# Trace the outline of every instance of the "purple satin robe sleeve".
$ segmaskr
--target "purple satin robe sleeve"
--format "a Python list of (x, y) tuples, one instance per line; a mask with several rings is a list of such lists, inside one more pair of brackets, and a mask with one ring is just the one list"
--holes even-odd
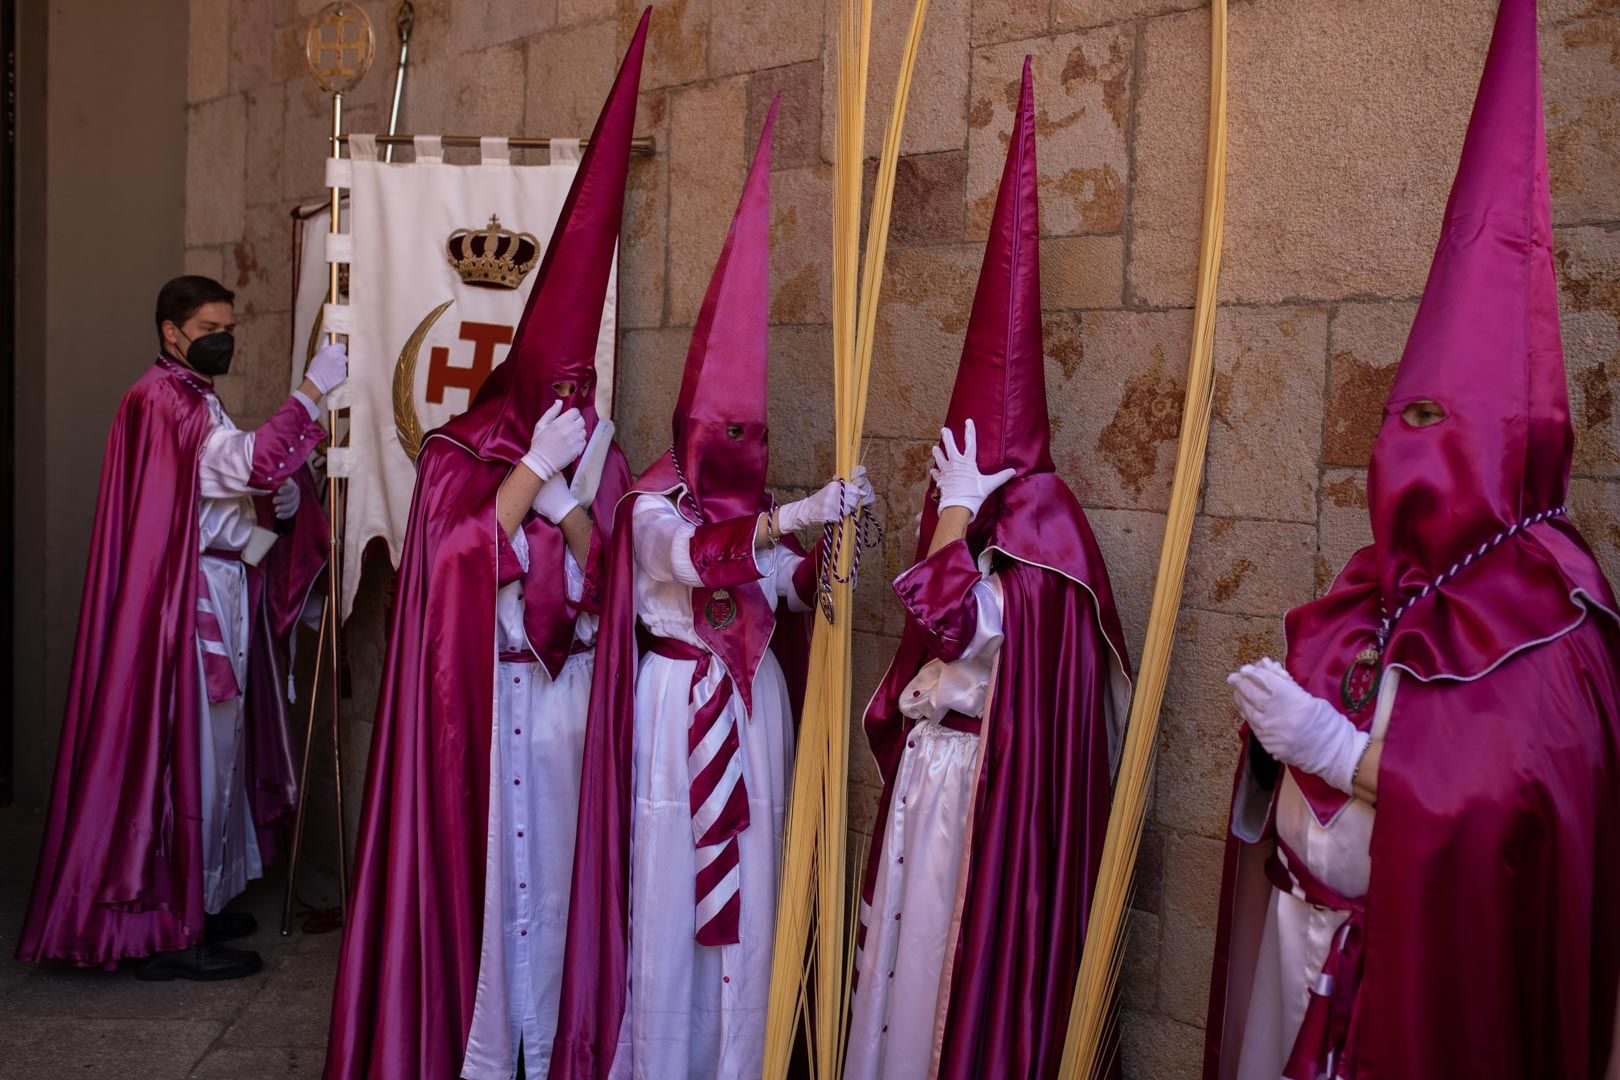
[(791, 587), (799, 606), (797, 610), (809, 611), (814, 609), (817, 599), (821, 566), (827, 549), (824, 536), (815, 546), (809, 555), (802, 558), (793, 569), (791, 577)]
[(755, 554), (754, 542), (758, 523), (757, 516), (748, 516), (695, 527), (689, 545), (691, 565), (705, 588), (728, 588), (760, 579), (763, 575)]
[(303, 402), (296, 396), (287, 399), (270, 420), (256, 430), (251, 464), (250, 483), (256, 489), (269, 491), (277, 488), (306, 462), (310, 453), (326, 434), (325, 430), (312, 418)]
[(907, 613), (924, 635), (924, 645), (930, 655), (948, 663), (961, 658), (974, 638), (978, 623), (978, 601), (973, 589), (983, 578), (964, 540), (957, 540), (943, 547), (908, 570), (895, 581), (893, 587)]

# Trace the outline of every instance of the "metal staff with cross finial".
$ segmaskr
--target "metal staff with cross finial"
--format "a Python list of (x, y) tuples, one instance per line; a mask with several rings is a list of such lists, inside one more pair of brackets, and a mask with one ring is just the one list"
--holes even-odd
[[(328, 579), (315, 666), (309, 697), (309, 710), (281, 933), (289, 934), (300, 858), (318, 697), (324, 667), (330, 672), (330, 736), (332, 740), (337, 833), (340, 906), (346, 919), (348, 892), (347, 848), (343, 810), (340, 711), (340, 590), (345, 484), (330, 466), (327, 478), (329, 529)], [(305, 55), (310, 74), (321, 91), (332, 93), (331, 159), (341, 158), (343, 99), (366, 75), (374, 58), (375, 36), (369, 16), (354, 2), (332, 2), (312, 17), (306, 34)], [(347, 427), (347, 409), (329, 405), (328, 465), (341, 444), (340, 421)], [(333, 175), (331, 193), (330, 234), (341, 232), (341, 189)], [(334, 305), (340, 300), (340, 263), (331, 260), (327, 302)], [(336, 343), (340, 335), (336, 329), (327, 329), (328, 342)]]

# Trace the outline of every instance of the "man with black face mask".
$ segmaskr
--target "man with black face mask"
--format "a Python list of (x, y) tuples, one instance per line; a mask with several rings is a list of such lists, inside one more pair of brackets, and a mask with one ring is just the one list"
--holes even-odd
[(274, 856), (296, 796), (285, 704), (289, 640), (325, 559), (327, 526), (305, 461), (323, 436), (319, 401), (347, 377), (344, 346), (331, 344), (312, 360), (302, 385), (265, 424), (250, 432), (236, 428), (215, 393), (212, 379), (228, 371), (234, 354), (234, 294), (212, 279), (186, 275), (164, 285), (155, 309), (160, 355), (122, 400), (107, 442), (57, 770), (45, 836), (18, 955), (27, 962), (55, 959), (112, 969), (124, 958), (142, 958), (135, 974), (147, 980), (236, 978), (260, 970), (259, 955), (219, 944), (255, 932), (252, 916), (222, 910)]

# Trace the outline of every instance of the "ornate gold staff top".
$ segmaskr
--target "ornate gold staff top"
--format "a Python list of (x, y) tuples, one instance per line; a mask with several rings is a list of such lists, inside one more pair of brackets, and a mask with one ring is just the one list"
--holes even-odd
[(327, 5), (311, 19), (307, 32), (305, 46), (306, 59), (312, 78), (323, 91), (340, 95), (356, 87), (368, 72), (375, 55), (375, 36), (369, 16), (356, 3), (335, 2)]

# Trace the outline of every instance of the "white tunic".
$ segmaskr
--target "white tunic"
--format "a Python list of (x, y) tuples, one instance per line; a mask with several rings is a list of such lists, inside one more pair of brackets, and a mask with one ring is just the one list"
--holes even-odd
[[(262, 876), (262, 865), (245, 787), (244, 695), (210, 704), (202, 674), (201, 647), (198, 643), (199, 698), (204, 725), (200, 747), (205, 912), (216, 913), (245, 889), (248, 881)], [(257, 517), (251, 496), (266, 493), (249, 486), (255, 433), (237, 429), (216, 396), (210, 392), (204, 396), (214, 427), (205, 438), (198, 465), (200, 550), (243, 551), (248, 545)], [(246, 568), (242, 562), (203, 555), (200, 562), (239, 689), (247, 687), (249, 642), (251, 633)]]
[[(751, 823), (738, 837), (740, 869), (740, 941), (730, 946), (703, 946), (696, 944), (695, 853), (689, 801), (688, 742), (695, 663), (649, 654), (642, 658), (637, 681), (634, 726), (634, 803), (632, 827), (629, 1004), (612, 1075), (647, 1080), (758, 1080), (762, 1069), (781, 849), (794, 746), (793, 718), (781, 666), (768, 650), (753, 681), (753, 716), (742, 716), (742, 695), (732, 696)], [(693, 628), (691, 589), (702, 584), (689, 558), (693, 530), (666, 497), (642, 496), (634, 502), (636, 614), (652, 634), (703, 647)], [(779, 597), (788, 598), (790, 610), (803, 611), (790, 582), (801, 559), (781, 547), (756, 552), (762, 580), (740, 588), (760, 587), (774, 608)], [(715, 662), (706, 679), (717, 685), (725, 671)], [(713, 686), (698, 688), (695, 699), (705, 701)]]
[(951, 729), (938, 722), (948, 711), (982, 717), (994, 667), (1002, 642), (1003, 604), (1000, 582), (991, 574), (973, 586), (979, 612), (974, 638), (955, 662), (929, 661), (901, 694), (901, 712), (918, 722), (910, 729), (894, 781), (872, 901), (860, 909), (865, 935), (857, 960), (845, 1080), (905, 1080), (929, 1077), (939, 1043), (949, 991), (943, 968), (954, 939), (954, 925), (971, 838), (970, 815), (977, 786), (979, 735)]
[[(1237, 1075), (1240, 1080), (1277, 1080), (1286, 1064), (1305, 1014), (1311, 987), (1322, 970), (1335, 934), (1349, 914), (1319, 909), (1273, 887), (1257, 959)], [(1353, 797), (1325, 827), (1319, 822), (1288, 770), (1277, 797), (1276, 828), (1279, 836), (1320, 881), (1349, 899), (1364, 896), (1371, 878), (1370, 844), (1375, 814), (1373, 805)], [(1400, 671), (1391, 667), (1382, 680), (1372, 730), (1374, 739), (1384, 738), (1399, 685)], [(1263, 795), (1249, 791), (1250, 798), (1239, 800), (1239, 818), (1234, 824), (1239, 837), (1252, 841), (1263, 818)]]
[[(462, 1075), (469, 1080), (508, 1080), (516, 1074), (520, 1047), (527, 1077), (544, 1080), (549, 1070), (559, 1002), (583, 749), (595, 652), (571, 654), (554, 682), (539, 661), (498, 662), (491, 748), (484, 917), (478, 984)], [(528, 650), (520, 580), (501, 587), (496, 604), (498, 654)], [(585, 578), (570, 551), (564, 555), (568, 596), (578, 602)], [(585, 645), (594, 643), (597, 619), (584, 614), (575, 621), (575, 641)], [(512, 537), (513, 548), (526, 571), (530, 552), (521, 528)]]

